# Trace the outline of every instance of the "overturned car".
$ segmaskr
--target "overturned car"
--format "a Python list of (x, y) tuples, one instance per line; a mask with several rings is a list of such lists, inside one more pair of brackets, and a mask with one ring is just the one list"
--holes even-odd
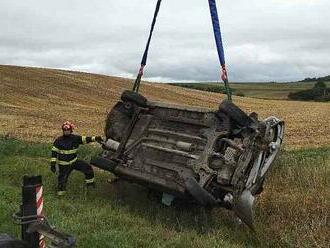
[(217, 110), (213, 110), (196, 107), (187, 107), (148, 101), (144, 96), (132, 91), (125, 91), (118, 102), (107, 116), (105, 131), (107, 140), (103, 146), (104, 152), (98, 157), (93, 158), (91, 163), (99, 168), (112, 172), (121, 178), (152, 188), (173, 196), (192, 200), (203, 206), (214, 207), (224, 207), (233, 210), (248, 226), (253, 227), (252, 206), (256, 195), (261, 193), (265, 178), (281, 146), (284, 133), (284, 122), (275, 117), (270, 117), (260, 121), (256, 112), (248, 115), (231, 102), (226, 100), (222, 102)]

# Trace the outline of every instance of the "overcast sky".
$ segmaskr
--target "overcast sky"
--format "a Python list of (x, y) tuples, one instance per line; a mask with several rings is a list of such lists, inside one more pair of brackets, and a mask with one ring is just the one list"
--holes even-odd
[[(156, 0), (32, 0), (0, 0), (0, 64), (58, 68), (129, 77), (134, 77), (138, 69), (151, 23)], [(231, 81), (283, 81), (298, 80), (307, 77), (330, 75), (330, 0), (217, 0), (225, 50), (226, 61)], [(145, 71), (145, 77), (151, 80), (164, 81), (216, 81), (219, 77), (219, 64), (215, 46), (207, 0), (163, 0), (150, 50), (148, 64)]]

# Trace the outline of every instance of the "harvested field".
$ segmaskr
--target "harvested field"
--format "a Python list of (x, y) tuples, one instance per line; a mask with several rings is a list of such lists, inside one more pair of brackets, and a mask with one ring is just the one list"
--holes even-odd
[[(73, 121), (77, 127), (77, 132), (88, 134), (103, 134), (104, 120), (107, 112), (119, 98), (122, 91), (131, 88), (131, 80), (115, 77), (68, 71), (10, 66), (0, 66), (0, 135), (6, 135), (27, 140), (44, 141), (49, 142), (60, 132), (59, 128), (62, 122), (66, 120)], [(275, 100), (265, 100), (243, 97), (234, 97), (234, 102), (248, 112), (256, 111), (263, 117), (274, 115), (283, 119), (286, 123), (285, 149), (293, 149), (307, 147), (318, 147), (330, 144), (330, 103), (322, 103)], [(187, 89), (163, 84), (146, 83), (141, 86), (141, 91), (148, 99), (180, 104), (217, 108), (219, 103), (225, 96), (220, 94)]]
[[(330, 103), (321, 103), (268, 100), (235, 97), (233, 101), (248, 112), (257, 111), (263, 118), (273, 114), (286, 121), (285, 149), (291, 151), (283, 151), (275, 163), (271, 177), (266, 181), (265, 190), (257, 200), (255, 208), (256, 233), (252, 233), (243, 225), (238, 225), (232, 215), (223, 209), (214, 209), (207, 234), (202, 233), (194, 211), (178, 206), (171, 208), (164, 207), (156, 200), (149, 199), (147, 190), (134, 184), (122, 183), (109, 185), (108, 180), (111, 175), (96, 169), (97, 189), (94, 194), (89, 195), (84, 191), (82, 174), (73, 172), (67, 198), (58, 199), (53, 192), (54, 179), (48, 167), (51, 142), (55, 136), (60, 134), (60, 126), (64, 120), (72, 120), (77, 126), (77, 132), (93, 135), (103, 133), (104, 122), (106, 113), (119, 98), (122, 91), (131, 88), (131, 80), (113, 77), (68, 71), (6, 66), (0, 66), (0, 163), (3, 167), (0, 171), (0, 231), (18, 236), (20, 231), (18, 226), (12, 224), (10, 216), (18, 207), (21, 195), (20, 182), (22, 176), (28, 174), (40, 174), (44, 176), (46, 214), (59, 229), (75, 235), (78, 241), (78, 247), (258, 247), (329, 247), (329, 207)], [(151, 100), (160, 100), (172, 103), (216, 108), (225, 95), (191, 90), (163, 84), (144, 83), (141, 91)], [(101, 148), (91, 145), (80, 148), (79, 157), (89, 161), (92, 156), (100, 152)]]

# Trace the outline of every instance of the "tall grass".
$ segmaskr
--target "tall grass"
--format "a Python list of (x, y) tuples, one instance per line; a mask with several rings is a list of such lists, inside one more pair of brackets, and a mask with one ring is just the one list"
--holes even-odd
[[(56, 227), (74, 235), (78, 241), (78, 247), (329, 247), (329, 208), (330, 148), (325, 148), (282, 152), (272, 171), (263, 193), (257, 200), (255, 211), (256, 217), (256, 233), (252, 233), (247, 227), (238, 223), (231, 212), (221, 209), (214, 209), (208, 215), (207, 228), (206, 232), (202, 232), (201, 226), (206, 224), (196, 206), (179, 203), (171, 207), (161, 205), (158, 196), (148, 197), (148, 190), (139, 186), (120, 181), (111, 185), (107, 181), (112, 175), (102, 171), (96, 171), (97, 188), (89, 192), (84, 188), (82, 175), (77, 172), (73, 173), (70, 179), (68, 193), (65, 197), (61, 198), (56, 197), (54, 187), (55, 179), (48, 167), (51, 144), (31, 143), (17, 140), (0, 138), (0, 232), (4, 232), (19, 236), (19, 227), (12, 224), (10, 216), (14, 212), (18, 210), (21, 195), (21, 179), (23, 175), (30, 175), (41, 174), (43, 178), (45, 194), (45, 211), (47, 216)], [(88, 160), (92, 155), (99, 153), (99, 148), (90, 145), (82, 147), (80, 151), (80, 157)]]

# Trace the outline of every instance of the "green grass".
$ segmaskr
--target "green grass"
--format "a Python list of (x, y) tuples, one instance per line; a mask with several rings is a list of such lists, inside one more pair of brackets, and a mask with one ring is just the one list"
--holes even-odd
[[(325, 148), (295, 151), (286, 151), (281, 154), (265, 186), (265, 192), (257, 199), (256, 210), (256, 233), (252, 233), (246, 226), (238, 224), (233, 216), (229, 211), (215, 208), (209, 216), (208, 229), (206, 233), (201, 232), (201, 226), (200, 215), (194, 207), (181, 204), (171, 207), (165, 207), (158, 201), (147, 197), (148, 191), (143, 187), (123, 182), (110, 184), (106, 181), (113, 175), (100, 171), (96, 171), (97, 187), (94, 191), (87, 193), (83, 185), (83, 175), (74, 171), (69, 182), (68, 194), (63, 198), (56, 197), (54, 187), (55, 179), (48, 167), (50, 144), (43, 144), (31, 143), (17, 140), (0, 138), (0, 233), (4, 232), (19, 237), (20, 228), (12, 223), (10, 215), (18, 210), (21, 197), (21, 181), (23, 175), (42, 175), (44, 184), (45, 210), (46, 215), (57, 228), (73, 235), (77, 238), (78, 247), (328, 247), (329, 231), (326, 226), (329, 206), (330, 148)], [(80, 157), (88, 160), (93, 154), (99, 153), (99, 148), (90, 145), (82, 147), (80, 151)]]
[[(246, 82), (248, 83), (230, 83), (230, 86), (233, 91), (233, 95), (242, 95), (249, 97), (259, 98), (266, 99), (288, 99), (289, 92), (295, 92), (309, 89), (313, 88), (315, 82), (303, 82), (281, 83), (252, 83)], [(224, 92), (224, 87), (222, 83), (177, 83), (172, 85), (190, 88), (207, 91), (218, 92)], [(330, 87), (330, 82), (326, 82), (327, 86)]]

